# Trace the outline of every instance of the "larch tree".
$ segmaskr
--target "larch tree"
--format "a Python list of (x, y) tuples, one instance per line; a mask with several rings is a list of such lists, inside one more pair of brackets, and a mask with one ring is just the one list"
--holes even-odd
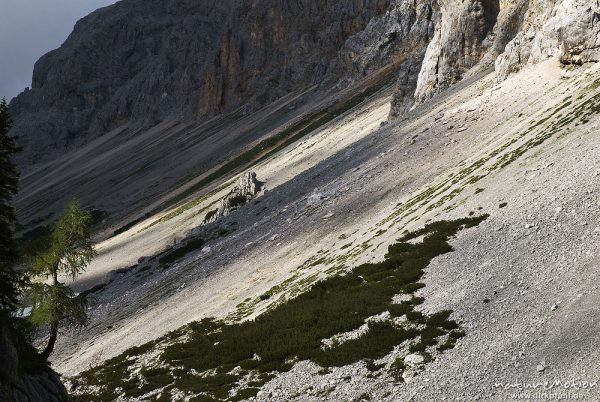
[(59, 280), (63, 275), (73, 280), (83, 272), (87, 266), (96, 255), (91, 239), (90, 225), (91, 217), (89, 212), (79, 207), (77, 201), (73, 200), (53, 225), (48, 244), (48, 249), (32, 258), (32, 275), (45, 280), (32, 284), (30, 293), (32, 308), (30, 318), (31, 323), (38, 327), (48, 325), (50, 329), (50, 335), (47, 345), (41, 354), (42, 358), (48, 358), (53, 351), (60, 326), (66, 324), (84, 326), (87, 320), (87, 300), (81, 295), (76, 295), (69, 286)]

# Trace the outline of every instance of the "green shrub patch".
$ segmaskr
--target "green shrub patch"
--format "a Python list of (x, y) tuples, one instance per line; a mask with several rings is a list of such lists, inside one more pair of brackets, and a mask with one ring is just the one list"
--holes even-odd
[[(404, 235), (397, 243), (390, 246), (383, 262), (362, 264), (346, 273), (333, 276), (316, 283), (305, 293), (271, 309), (251, 321), (229, 323), (212, 319), (207, 319), (189, 324), (178, 331), (177, 335), (186, 334), (184, 338), (170, 337), (158, 359), (158, 368), (144, 368), (131, 377), (128, 368), (137, 360), (131, 351), (108, 361), (104, 365), (80, 374), (81, 381), (90, 385), (99, 385), (112, 397), (117, 395), (108, 391), (121, 387), (127, 397), (135, 394), (134, 387), (143, 391), (139, 396), (170, 387), (205, 400), (238, 400), (244, 396), (255, 395), (259, 387), (278, 373), (290, 370), (296, 361), (310, 360), (326, 368), (346, 365), (365, 360), (370, 361), (383, 358), (399, 346), (409, 346), (411, 353), (421, 353), (428, 357), (428, 348), (437, 346), (440, 351), (453, 347), (456, 339), (464, 335), (456, 322), (450, 319), (452, 311), (446, 310), (427, 315), (414, 309), (424, 301), (413, 293), (424, 286), (420, 281), (426, 268), (434, 257), (453, 251), (448, 242), (460, 229), (475, 226), (488, 217), (483, 216), (429, 224), (422, 229)], [(335, 341), (328, 347), (323, 341), (338, 335), (357, 330), (368, 321), (368, 330), (347, 340)], [(394, 296), (403, 293), (411, 298), (398, 304), (393, 302)], [(388, 311), (392, 318), (376, 320), (367, 319)], [(400, 377), (404, 366), (397, 361), (394, 371)], [(398, 322), (394, 318), (403, 316), (407, 319)], [(410, 241), (422, 237), (422, 242)]]

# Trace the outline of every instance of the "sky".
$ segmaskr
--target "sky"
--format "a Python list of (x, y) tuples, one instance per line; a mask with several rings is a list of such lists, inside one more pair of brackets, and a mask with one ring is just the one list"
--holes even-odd
[(60, 46), (66, 39), (79, 19), (96, 9), (116, 2), (116, 0), (0, 0), (0, 98), (5, 97), (9, 100), (31, 85), (31, 81), (34, 63), (44, 54)]

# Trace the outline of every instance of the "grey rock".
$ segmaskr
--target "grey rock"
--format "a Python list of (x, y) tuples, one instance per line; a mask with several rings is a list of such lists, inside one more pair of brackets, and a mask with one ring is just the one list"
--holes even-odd
[(67, 392), (60, 380), (57, 374), (48, 368), (33, 374), (27, 374), (19, 364), (19, 354), (13, 337), (9, 336), (9, 332), (6, 327), (0, 326), (0, 401), (55, 402), (65, 402), (69, 400)]
[(43, 56), (35, 65), (31, 89), (25, 91), (10, 102), (14, 124), (13, 134), (18, 135), (24, 150), (20, 160), (22, 166), (43, 163), (121, 126), (150, 127), (165, 119), (196, 120), (231, 111), (245, 105), (244, 114), (294, 91), (321, 84), (326, 77), (332, 82), (345, 72), (356, 74), (349, 47), (338, 57), (343, 46), (350, 37), (365, 28), (372, 19), (387, 12), (392, 0), (351, 0), (342, 2), (313, 0), (282, 3), (276, 0), (242, 1), (124, 0), (94, 12), (79, 21), (71, 34), (61, 47)]
[(204, 222), (206, 224), (214, 222), (227, 215), (258, 195), (265, 189), (265, 183), (257, 180), (255, 172), (247, 172), (239, 178), (235, 186), (219, 203), (218, 209), (208, 214)]
[[(441, 0), (439, 4), (439, 17), (432, 20), (436, 32), (427, 42), (427, 49), (421, 61), (418, 56), (422, 53), (416, 52), (411, 67), (420, 66), (416, 86), (397, 87), (392, 107), (391, 118), (397, 117), (407, 110), (406, 106), (399, 107), (399, 99), (405, 106), (412, 97), (417, 104), (422, 103), (466, 77), (493, 66), (496, 71), (496, 82), (500, 82), (526, 65), (540, 62), (552, 57), (558, 58), (563, 66), (576, 66), (600, 60), (600, 49), (597, 45), (600, 39), (600, 29), (597, 23), (600, 5), (582, 0), (508, 0), (503, 2), (496, 0), (468, 0), (461, 3)], [(399, 76), (407, 74), (409, 66), (403, 66)]]
[(424, 362), (424, 358), (422, 355), (418, 354), (408, 354), (404, 359), (405, 363), (412, 365), (416, 365), (421, 364)]
[(323, 194), (321, 193), (312, 193), (307, 199), (307, 205), (310, 206), (320, 206), (325, 198)]
[(391, 105), (390, 118), (398, 118), (411, 108), (413, 104), (413, 98), (417, 85), (419, 74), (422, 69), (422, 62), (429, 44), (434, 35), (435, 28), (441, 18), (440, 9), (437, 1), (421, 1), (406, 1), (398, 2), (395, 7), (390, 13), (390, 18), (394, 18), (401, 29), (398, 30), (400, 54), (398, 58), (398, 76), (396, 80), (395, 90)]
[(507, 46), (504, 52), (496, 61), (497, 81), (501, 81), (519, 70), (525, 65), (540, 62), (552, 57), (557, 57), (564, 66), (579, 65), (600, 60), (600, 50), (597, 44), (600, 37), (600, 28), (597, 23), (600, 7), (597, 3), (584, 0), (535, 0), (530, 2), (524, 14), (523, 28)]
[(499, 1), (495, 0), (468, 0), (461, 3), (440, 0), (442, 20), (436, 27), (435, 34), (427, 49), (415, 92), (415, 99), (418, 103), (422, 102), (460, 80), (467, 71), (479, 63), (491, 43), (487, 38), (495, 26), (500, 9)]

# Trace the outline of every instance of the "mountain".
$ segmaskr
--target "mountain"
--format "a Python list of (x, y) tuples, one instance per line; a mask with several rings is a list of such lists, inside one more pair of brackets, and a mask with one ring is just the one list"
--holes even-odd
[[(127, 123), (135, 122), (142, 127), (150, 127), (167, 118), (186, 120), (202, 119), (233, 110), (245, 104), (248, 113), (289, 93), (320, 84), (326, 77), (334, 81), (340, 76), (341, 71), (332, 71), (332, 66), (349, 37), (364, 29), (372, 18), (386, 12), (390, 1), (380, 0), (339, 2), (306, 0), (282, 3), (275, 1), (198, 1), (182, 0), (156, 1), (126, 0), (94, 12), (77, 23), (73, 32), (60, 48), (45, 55), (35, 65), (31, 89), (16, 97), (10, 105), (14, 113), (15, 129), (25, 148), (24, 163), (38, 163), (47, 161)], [(343, 62), (339, 62), (338, 69), (343, 70)]]
[(126, 0), (95, 12), (78, 22), (73, 32), (60, 48), (42, 57), (35, 65), (32, 87), (11, 101), (14, 131), (24, 149), (19, 162), (24, 173), (19, 201), (21, 220), (30, 227), (49, 218), (64, 206), (65, 198), (74, 194), (85, 203), (104, 213), (111, 224), (123, 219), (135, 220), (152, 210), (172, 201), (167, 194), (189, 184), (192, 179), (209, 172), (265, 137), (272, 137), (285, 122), (300, 120), (334, 102), (341, 88), (365, 86), (365, 77), (372, 77), (369, 87), (386, 84), (402, 72), (397, 85), (408, 91), (414, 90), (421, 60), (439, 15), (435, 2), (387, 1), (357, 1), (347, 2), (297, 1), (280, 6), (278, 2), (158, 1), (154, 3)]
[(599, 4), (577, 0), (493, 0), (285, 1), (122, 1), (83, 18), (63, 46), (37, 62), (32, 88), (14, 99), (15, 129), (24, 143), (22, 190), (16, 205), (26, 229), (46, 226), (73, 194), (100, 216), (96, 230), (98, 257), (71, 287), (91, 294), (89, 327), (62, 335), (57, 342), (53, 366), (67, 378), (78, 400), (177, 400), (191, 396), (213, 400), (507, 400), (532, 397), (514, 389), (514, 384), (557, 383), (593, 400), (600, 370), (595, 343), (598, 330), (597, 257), (600, 211), (596, 198), (600, 168), (594, 156), (600, 145), (596, 132), (600, 123)]

